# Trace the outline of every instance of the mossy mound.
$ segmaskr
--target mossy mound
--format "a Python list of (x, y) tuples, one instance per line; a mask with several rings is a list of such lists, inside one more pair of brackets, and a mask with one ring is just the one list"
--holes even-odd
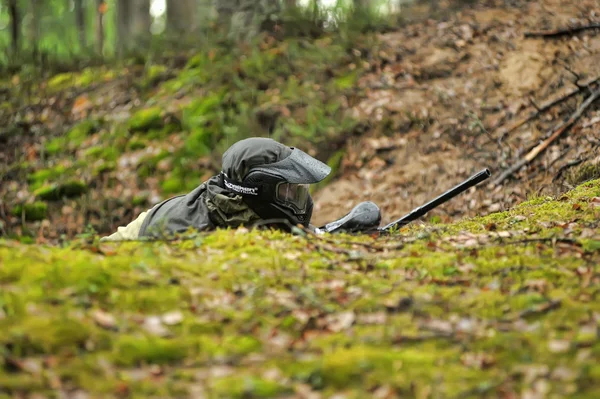
[(63, 136), (58, 137), (51, 140), (45, 145), (45, 149), (48, 154), (55, 155), (68, 150), (74, 150), (81, 146), (88, 136), (96, 131), (101, 123), (95, 120), (86, 120), (75, 125)]
[(343, 395), (348, 398), (379, 397), (433, 397), (490, 398), (534, 392), (550, 397), (596, 397), (600, 394), (598, 356), (600, 352), (597, 289), (600, 254), (600, 179), (587, 183), (559, 198), (536, 197), (511, 210), (455, 223), (407, 227), (389, 236), (331, 236), (291, 235), (277, 231), (219, 230), (211, 233), (193, 234), (172, 242), (97, 243), (81, 239), (62, 248), (33, 246), (0, 240), (0, 319), (1, 387), (8, 397), (52, 393), (58, 385), (93, 396), (174, 397), (198, 396), (224, 398)]
[(71, 198), (80, 196), (87, 192), (88, 186), (85, 182), (77, 180), (71, 180), (60, 183), (50, 184), (46, 184), (34, 191), (34, 195), (38, 198), (44, 200), (54, 201), (62, 199), (64, 197)]
[(162, 110), (158, 107), (152, 107), (140, 110), (133, 114), (129, 120), (128, 125), (131, 131), (140, 131), (144, 132), (153, 129), (161, 129), (164, 125), (162, 116)]
[(36, 202), (24, 204), (20, 204), (14, 207), (11, 213), (15, 216), (20, 217), (24, 216), (25, 220), (30, 221), (39, 221), (45, 219), (47, 215), (47, 204), (43, 202), (37, 201)]

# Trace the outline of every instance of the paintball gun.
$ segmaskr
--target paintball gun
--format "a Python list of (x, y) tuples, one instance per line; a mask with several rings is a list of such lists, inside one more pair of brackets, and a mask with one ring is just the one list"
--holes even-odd
[(353, 208), (348, 214), (337, 220), (315, 229), (316, 234), (342, 232), (365, 232), (376, 231), (385, 232), (397, 227), (401, 227), (423, 216), (431, 210), (446, 202), (472, 187), (489, 178), (492, 175), (488, 169), (484, 169), (459, 184), (423, 205), (414, 209), (409, 213), (402, 217), (382, 227), (378, 227), (381, 220), (381, 213), (379, 207), (374, 203), (369, 201), (360, 203)]

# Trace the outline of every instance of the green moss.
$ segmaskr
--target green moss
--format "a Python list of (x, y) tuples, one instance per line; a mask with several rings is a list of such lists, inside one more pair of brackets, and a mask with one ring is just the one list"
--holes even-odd
[(109, 172), (116, 170), (116, 163), (114, 162), (102, 162), (101, 164), (95, 167), (92, 173), (94, 176), (98, 176), (103, 174)]
[(86, 120), (75, 125), (63, 136), (55, 138), (46, 143), (45, 148), (46, 152), (50, 155), (56, 155), (65, 151), (70, 151), (78, 149), (89, 136), (97, 130), (99, 126), (99, 122), (95, 120)]
[(17, 356), (23, 356), (37, 353), (56, 354), (67, 352), (73, 354), (78, 353), (83, 347), (90, 335), (90, 331), (84, 323), (72, 318), (55, 318), (29, 317), (19, 323), (9, 330), (9, 336), (4, 338), (10, 345), (12, 353)]
[(336, 78), (335, 77), (334, 84), (337, 90), (346, 90), (354, 87), (356, 84), (358, 77), (358, 76), (357, 72), (353, 72)]
[(209, 154), (211, 150), (211, 144), (212, 138), (210, 133), (205, 129), (201, 128), (197, 128), (190, 133), (186, 139), (185, 144), (185, 151), (195, 154), (198, 156)]
[(114, 162), (118, 159), (121, 153), (117, 148), (111, 146), (109, 147), (98, 145), (99, 146), (94, 146), (87, 149), (84, 153), (85, 157), (95, 159), (100, 159), (105, 161)]
[(76, 180), (69, 180), (64, 182), (55, 184), (45, 185), (34, 191), (34, 195), (39, 199), (53, 201), (62, 199), (63, 197), (70, 198), (80, 196), (87, 192), (88, 188), (87, 184), (85, 182)]
[(186, 68), (191, 69), (195, 69), (203, 66), (209, 61), (208, 56), (206, 53), (199, 53), (190, 58), (187, 63)]
[(127, 145), (127, 149), (131, 151), (134, 151), (146, 148), (148, 144), (148, 143), (145, 139), (138, 137), (134, 136), (128, 141)]
[(69, 144), (76, 146), (80, 145), (88, 136), (96, 130), (98, 126), (98, 122), (94, 120), (87, 120), (82, 122), (81, 122), (70, 129), (66, 136), (68, 140)]
[(251, 376), (235, 376), (218, 379), (214, 382), (212, 388), (217, 397), (224, 398), (271, 398), (292, 393), (291, 389), (275, 381), (271, 381)]
[(60, 178), (67, 173), (67, 168), (61, 165), (51, 168), (45, 169), (41, 169), (34, 172), (28, 176), (28, 180), (31, 185), (31, 188), (35, 190), (36, 188), (40, 187), (43, 183)]
[(195, 99), (187, 106), (183, 110), (183, 115), (182, 119), (184, 128), (189, 130), (203, 127), (212, 119), (209, 117), (217, 111), (223, 100), (224, 92), (214, 92), (200, 98)]
[(47, 81), (47, 90), (52, 93), (64, 90), (73, 87), (77, 87), (81, 88), (90, 86), (90, 85), (104, 81), (112, 80), (115, 75), (114, 71), (107, 71), (102, 68), (96, 68), (88, 67), (77, 73), (70, 72), (58, 74), (54, 76)]
[(47, 85), (48, 89), (52, 91), (58, 91), (70, 86), (74, 83), (75, 79), (75, 75), (72, 73), (63, 73), (54, 76), (48, 80)]
[(140, 131), (144, 132), (153, 129), (159, 129), (163, 127), (164, 123), (162, 117), (162, 110), (158, 107), (151, 107), (144, 109), (140, 110), (133, 114), (128, 123), (130, 130), (135, 131)]
[(179, 340), (172, 340), (157, 338), (123, 336), (118, 339), (115, 346), (114, 358), (116, 364), (127, 366), (132, 366), (146, 364), (168, 364), (178, 362), (184, 359), (186, 356), (191, 355), (190, 350), (192, 347), (186, 342)]
[(137, 195), (132, 199), (132, 205), (134, 206), (138, 206), (147, 205), (149, 200), (149, 195), (146, 193), (141, 193)]
[(169, 76), (169, 70), (167, 66), (161, 65), (152, 64), (146, 68), (145, 74), (145, 78), (141, 82), (143, 88), (148, 88), (154, 86), (159, 82)]
[(55, 155), (60, 153), (64, 151), (66, 146), (66, 139), (63, 137), (58, 137), (49, 141), (44, 147), (46, 152), (50, 155)]
[(164, 180), (161, 184), (161, 189), (163, 193), (168, 194), (172, 194), (181, 193), (185, 191), (186, 186), (185, 182), (182, 178), (178, 177), (172, 177)]
[[(10, 374), (4, 375), (0, 374), (0, 386), (2, 390), (10, 394), (26, 393), (33, 392), (39, 392), (40, 390), (44, 390), (45, 386), (41, 377), (24, 374)], [(6, 396), (7, 399), (14, 396)], [(0, 393), (0, 398), (2, 398), (2, 393)]]
[(13, 208), (12, 213), (15, 216), (20, 217), (24, 216), (26, 221), (37, 221), (45, 219), (47, 214), (47, 203), (37, 201), (33, 203), (28, 203), (23, 205), (19, 204)]

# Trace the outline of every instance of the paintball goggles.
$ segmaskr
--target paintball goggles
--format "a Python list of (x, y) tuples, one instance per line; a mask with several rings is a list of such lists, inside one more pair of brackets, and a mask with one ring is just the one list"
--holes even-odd
[(381, 221), (381, 213), (379, 207), (374, 203), (369, 201), (360, 203), (353, 208), (348, 214), (337, 220), (315, 229), (317, 234), (327, 233), (344, 232), (350, 233), (357, 232), (368, 232), (375, 231), (384, 232), (401, 227), (423, 216), (431, 210), (446, 202), (472, 187), (489, 178), (492, 175), (488, 169), (484, 169), (459, 184), (423, 205), (414, 209), (409, 213), (402, 217), (382, 227), (378, 227)]

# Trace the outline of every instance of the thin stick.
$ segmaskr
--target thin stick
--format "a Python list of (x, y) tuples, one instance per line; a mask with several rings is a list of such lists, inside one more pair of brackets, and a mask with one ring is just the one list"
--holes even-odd
[(537, 31), (525, 32), (524, 36), (527, 38), (536, 37), (558, 37), (566, 35), (571, 35), (585, 30), (596, 29), (600, 29), (600, 22), (597, 22), (586, 25), (583, 25), (575, 27), (567, 28), (562, 28), (551, 30)]
[(523, 167), (532, 161), (551, 144), (572, 126), (582, 115), (589, 106), (600, 97), (600, 89), (597, 89), (576, 111), (576, 112), (571, 115), (568, 120), (562, 122), (557, 126), (549, 137), (531, 150), (526, 156), (504, 171), (493, 183), (493, 185), (498, 185)]
[(558, 97), (550, 100), (540, 105), (535, 109), (530, 112), (523, 117), (495, 133), (499, 136), (499, 140), (503, 140), (506, 136), (526, 123), (534, 119), (543, 112), (547, 111), (552, 107), (568, 99), (581, 92), (582, 89), (587, 88), (600, 80), (600, 76), (598, 76), (581, 84), (576, 83), (577, 87)]

